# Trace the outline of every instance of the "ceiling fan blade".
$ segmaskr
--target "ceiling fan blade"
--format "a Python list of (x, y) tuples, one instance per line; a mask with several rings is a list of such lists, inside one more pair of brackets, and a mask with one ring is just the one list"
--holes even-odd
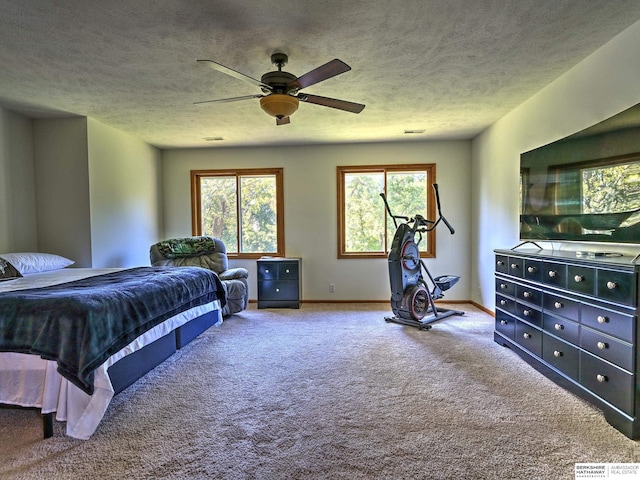
[(272, 87), (263, 83), (260, 81), (223, 65), (211, 60), (197, 60), (197, 62), (201, 64), (206, 65), (216, 70), (253, 85), (258, 87), (265, 88), (271, 91)]
[(360, 113), (365, 107), (365, 105), (357, 103), (320, 96), (307, 94), (301, 94), (297, 96), (299, 101), (310, 103), (333, 108), (353, 113)]
[(194, 105), (200, 106), (204, 106), (215, 103), (223, 103), (239, 101), (249, 99), (260, 98), (264, 96), (260, 94), (254, 94), (256, 95), (251, 95), (221, 99), (211, 100), (207, 101), (195, 102)]
[(335, 59), (299, 77), (288, 85), (288, 87), (299, 89), (302, 89), (351, 70), (350, 66), (338, 59)]
[(290, 123), (290, 117), (287, 116), (287, 117), (280, 118), (276, 118), (276, 125), (285, 125)]

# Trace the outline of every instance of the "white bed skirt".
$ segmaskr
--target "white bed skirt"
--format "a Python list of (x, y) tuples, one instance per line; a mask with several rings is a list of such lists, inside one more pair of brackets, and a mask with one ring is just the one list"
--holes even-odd
[(94, 395), (88, 395), (59, 374), (56, 369), (56, 362), (45, 360), (36, 355), (8, 352), (0, 352), (0, 403), (19, 406), (40, 408), (43, 414), (55, 412), (57, 421), (67, 421), (66, 432), (71, 437), (84, 440), (89, 439), (101, 421), (114, 394), (114, 390), (106, 370), (117, 361), (162, 337), (193, 319), (212, 311), (218, 311), (218, 324), (222, 322), (221, 309), (218, 300), (205, 305), (193, 308), (169, 319), (148, 331), (111, 357), (94, 372)]

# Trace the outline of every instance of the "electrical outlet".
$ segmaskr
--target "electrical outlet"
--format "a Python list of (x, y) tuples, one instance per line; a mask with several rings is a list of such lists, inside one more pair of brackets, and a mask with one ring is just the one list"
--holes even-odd
[(331, 283), (329, 285), (329, 291), (330, 293), (334, 293), (335, 291), (335, 284)]

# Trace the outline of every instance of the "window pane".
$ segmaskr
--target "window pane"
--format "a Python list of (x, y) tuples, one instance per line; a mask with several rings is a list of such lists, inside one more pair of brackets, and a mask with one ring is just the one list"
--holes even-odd
[(240, 176), (241, 227), (241, 248), (243, 253), (272, 253), (277, 252), (277, 215), (276, 192), (276, 181), (275, 176), (270, 175), (266, 176)]
[(236, 181), (235, 177), (221, 177), (202, 177), (200, 183), (201, 203), (202, 235), (208, 235), (216, 237), (223, 241), (229, 253), (238, 253), (237, 230), (237, 218)]
[[(414, 217), (417, 213), (429, 220), (435, 220), (427, 217), (427, 207), (426, 203), (427, 195), (427, 177), (425, 171), (409, 172), (406, 171), (402, 172), (387, 172), (387, 189), (386, 194), (389, 205), (394, 215), (403, 215), (409, 217)], [(389, 249), (396, 229), (392, 220), (388, 221), (387, 238), (387, 243)], [(425, 249), (426, 236), (421, 245), (421, 249)]]
[(344, 177), (345, 229), (345, 252), (384, 252), (384, 247), (382, 233), (384, 229), (384, 219), (385, 211), (379, 195), (384, 190), (384, 173), (346, 173)]

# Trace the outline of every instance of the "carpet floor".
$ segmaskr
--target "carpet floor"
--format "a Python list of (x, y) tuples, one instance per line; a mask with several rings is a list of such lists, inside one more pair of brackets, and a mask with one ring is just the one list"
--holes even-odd
[(383, 321), (391, 313), (385, 304), (304, 304), (300, 310), (278, 309), (257, 310), (254, 305), (201, 335), (135, 384), (114, 398), (97, 432), (86, 442), (64, 436), (64, 425), (56, 422), (54, 437), (43, 441), (39, 415), (33, 411), (0, 409), (0, 479), (130, 478), (135, 479), (451, 479), (573, 479), (575, 462), (640, 462), (640, 442), (631, 441), (608, 424), (599, 410), (562, 389), (530, 367), (513, 352), (493, 342), (493, 317), (469, 305), (454, 305), (466, 315), (446, 318), (427, 331)]

